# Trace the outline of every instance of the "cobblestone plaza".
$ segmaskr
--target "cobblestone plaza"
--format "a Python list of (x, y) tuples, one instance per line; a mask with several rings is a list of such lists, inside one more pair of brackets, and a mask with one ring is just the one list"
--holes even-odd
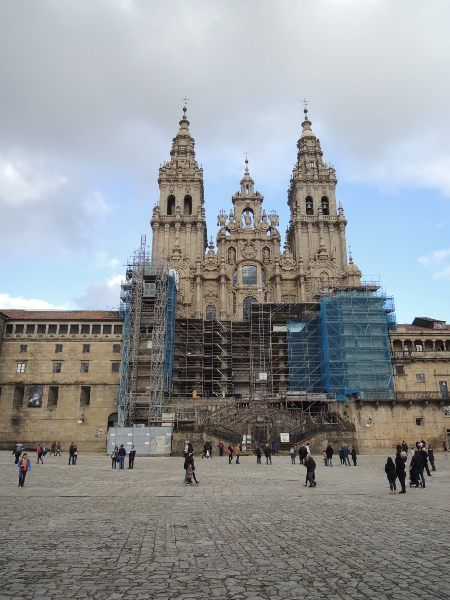
[(1, 598), (11, 600), (43, 600), (69, 598), (184, 600), (209, 598), (262, 600), (290, 598), (333, 599), (374, 598), (378, 599), (429, 598), (450, 598), (449, 535), (450, 462), (440, 452), (436, 458), (437, 473), (426, 479), (426, 489), (407, 488), (406, 495), (391, 495), (384, 471), (386, 455), (358, 456), (358, 467), (343, 467), (336, 458), (333, 468), (323, 466), (323, 460), (317, 456), (316, 489), (303, 487), (306, 470), (303, 465), (292, 465), (289, 456), (273, 456), (273, 465), (257, 465), (255, 456), (241, 456), (240, 465), (228, 465), (228, 458), (196, 459), (197, 487), (184, 486), (183, 458), (137, 458), (134, 470), (111, 469), (111, 460), (105, 455), (83, 453), (81, 447), (77, 466), (68, 466), (67, 452), (61, 457), (47, 456), (43, 465), (36, 465), (35, 453), (29, 452), (33, 464), (23, 489), (18, 488), (18, 469), (10, 452), (0, 452), (1, 478)]

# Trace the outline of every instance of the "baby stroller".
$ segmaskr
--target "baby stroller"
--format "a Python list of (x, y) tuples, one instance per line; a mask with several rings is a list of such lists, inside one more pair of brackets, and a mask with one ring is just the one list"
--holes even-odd
[[(416, 486), (416, 475), (414, 467), (410, 466), (409, 471), (409, 487)], [(422, 482), (419, 476), (419, 487), (422, 487)]]

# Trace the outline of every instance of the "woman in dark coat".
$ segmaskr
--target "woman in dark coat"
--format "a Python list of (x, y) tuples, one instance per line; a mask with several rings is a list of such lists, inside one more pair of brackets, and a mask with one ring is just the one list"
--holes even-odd
[(406, 493), (405, 484), (406, 475), (405, 462), (400, 452), (397, 452), (395, 460), (395, 466), (396, 474), (399, 480), (402, 490), (398, 493), (402, 494)]
[(389, 482), (390, 488), (390, 494), (396, 494), (396, 477), (397, 479), (396, 467), (391, 457), (388, 457), (387, 462), (385, 466), (385, 471)]
[(357, 463), (357, 452), (354, 446), (352, 446), (351, 455), (354, 467)]

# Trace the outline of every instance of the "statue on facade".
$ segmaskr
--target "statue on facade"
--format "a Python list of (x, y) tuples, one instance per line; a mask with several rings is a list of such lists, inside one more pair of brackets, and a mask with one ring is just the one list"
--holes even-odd
[(250, 212), (248, 212), (248, 211), (244, 213), (244, 217), (245, 227), (247, 228), (251, 227), (251, 223), (252, 221), (251, 217)]

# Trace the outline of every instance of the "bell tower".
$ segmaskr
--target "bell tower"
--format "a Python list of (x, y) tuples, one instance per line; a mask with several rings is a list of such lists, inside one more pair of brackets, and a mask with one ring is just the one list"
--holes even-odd
[(342, 205), (337, 205), (335, 192), (337, 182), (335, 168), (323, 162), (320, 141), (312, 131), (307, 108), (305, 108), (301, 136), (297, 143), (298, 152), (288, 191), (288, 205), (290, 209), (290, 222), (287, 234), (287, 244), (297, 264), (301, 264), (302, 268), (297, 277), (299, 294), (302, 301), (310, 302), (321, 294), (337, 287), (359, 284), (359, 279), (355, 275), (358, 270), (353, 263), (349, 273), (347, 259), (345, 228), (347, 223)]
[(179, 121), (180, 128), (172, 143), (170, 162), (164, 162), (159, 171), (158, 181), (160, 192), (159, 203), (154, 207), (151, 224), (153, 234), (152, 251), (153, 256), (164, 254), (167, 258), (169, 263), (183, 261), (195, 266), (198, 257), (202, 259), (207, 245), (207, 236), (204, 203), (203, 170), (196, 162), (194, 148), (195, 142), (189, 131), (189, 122), (186, 116), (186, 106), (183, 106), (183, 118)]

